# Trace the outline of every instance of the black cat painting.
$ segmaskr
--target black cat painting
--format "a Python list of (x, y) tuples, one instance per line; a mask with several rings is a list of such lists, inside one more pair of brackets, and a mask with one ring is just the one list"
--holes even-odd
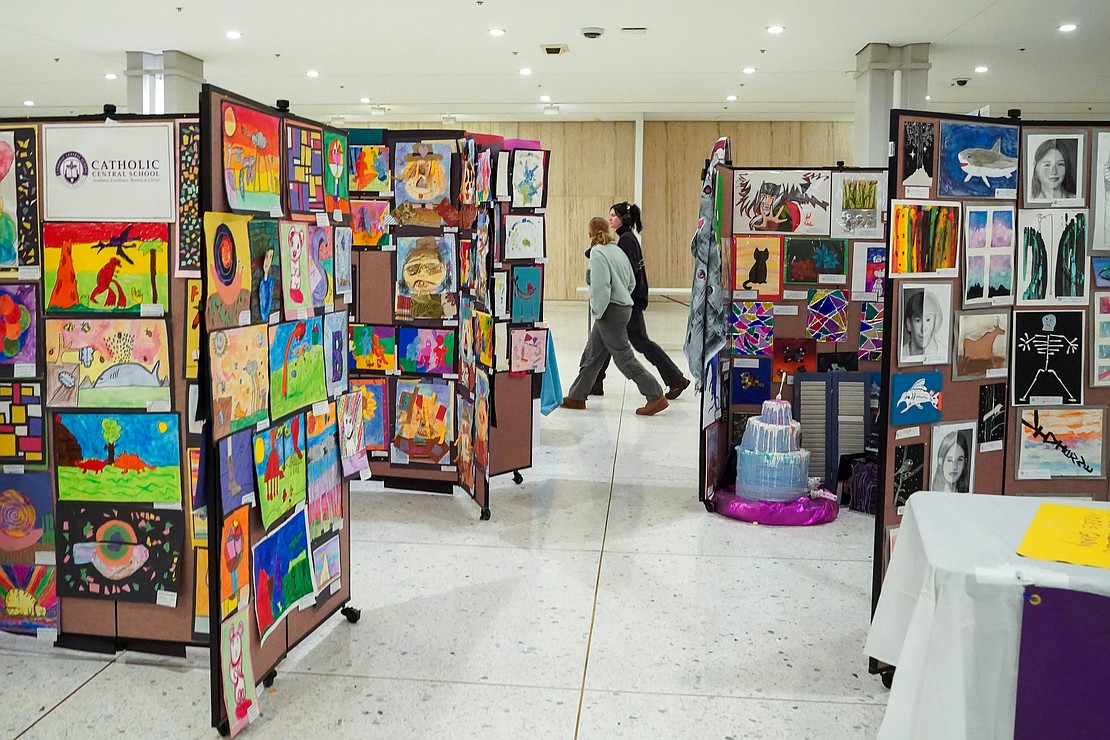
[(781, 297), (781, 277), (782, 239), (778, 237), (756, 236), (736, 236), (734, 240), (733, 258), (734, 272), (733, 291), (755, 292), (756, 296), (747, 296), (761, 299), (776, 299)]

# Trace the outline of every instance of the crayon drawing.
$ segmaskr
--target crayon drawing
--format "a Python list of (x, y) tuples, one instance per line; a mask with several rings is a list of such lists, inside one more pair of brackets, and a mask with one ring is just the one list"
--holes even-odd
[(268, 334), (266, 325), (215, 331), (210, 336), (213, 424), (213, 437), (219, 439), (231, 432), (250, 427), (268, 418), (269, 401)]
[(397, 369), (396, 344), (396, 328), (392, 326), (377, 326), (362, 324), (351, 324), (349, 328), (350, 344), (350, 368), (360, 370), (392, 371)]
[(347, 172), (347, 135), (329, 129), (324, 131), (323, 140), (325, 164), (324, 169), (324, 192), (326, 212), (334, 218), (335, 213), (346, 214), (350, 213), (350, 205)]
[(350, 145), (348, 151), (348, 187), (351, 192), (370, 192), (382, 194), (392, 192), (392, 175), (389, 163), (389, 147), (380, 145)]
[(329, 306), (334, 302), (334, 246), (332, 240), (332, 228), (328, 226), (318, 226), (311, 223), (308, 227), (309, 249), (309, 285), (312, 306), (318, 308)]
[(256, 434), (254, 438), (254, 458), (258, 498), (263, 525), (268, 530), (286, 512), (305, 500), (307, 495), (306, 467), (305, 414), (298, 414)]
[(281, 170), (279, 130), (280, 118), (229, 102), (223, 101), (222, 106), (222, 131), (224, 186), (229, 207), (234, 211), (251, 211), (269, 213), (276, 207), (281, 207)]
[(961, 207), (959, 203), (946, 202), (895, 201), (892, 205), (892, 222), (890, 226), (890, 252), (888, 258), (888, 268), (892, 276), (933, 275), (954, 275), (958, 264), (958, 250), (961, 219)]
[(45, 566), (2, 563), (0, 567), (0, 605), (0, 631), (9, 633), (35, 636), (40, 629), (58, 630), (59, 625), (59, 604), (56, 585), (56, 569), (51, 566)]
[(285, 127), (285, 163), (284, 174), (288, 184), (287, 192), (289, 213), (303, 215), (325, 211), (323, 132), (317, 128), (309, 128), (286, 122)]
[(35, 563), (35, 553), (39, 551), (54, 552), (55, 522), (52, 477), (48, 472), (25, 472), (21, 474), (0, 474), (0, 562)]
[(326, 393), (329, 397), (333, 397), (346, 390), (348, 385), (348, 367), (349, 363), (348, 354), (349, 343), (348, 336), (348, 315), (345, 310), (334, 313), (325, 314), (323, 318), (324, 346)]
[(450, 374), (454, 372), (455, 358), (455, 342), (456, 330), (450, 329), (416, 328), (402, 327), (398, 330), (398, 342), (400, 347), (399, 362), (402, 372), (436, 374)]
[(388, 421), (389, 406), (386, 400), (388, 395), (388, 384), (385, 378), (351, 380), (351, 392), (360, 392), (363, 396), (363, 419), (364, 425), (363, 440), (367, 451), (387, 451), (389, 447), (388, 438), (389, 419)]
[(547, 343), (548, 333), (547, 329), (512, 329), (509, 333), (509, 338), (511, 349), (511, 356), (510, 371), (516, 373), (526, 372), (543, 373), (546, 369)]
[(46, 466), (46, 435), (44, 429), (44, 414), (42, 384), (17, 381), (0, 382), (0, 465), (22, 465), (28, 468), (41, 468)]
[(449, 463), (453, 440), (454, 417), (454, 382), (442, 380), (398, 380), (396, 386), (396, 412), (395, 429), (391, 449), (391, 462), (398, 464), (418, 463), (439, 465)]
[(269, 326), (270, 408), (271, 418), (277, 419), (326, 398), (325, 369), (322, 317), (308, 319)]
[(338, 433), (335, 402), (329, 402), (323, 414), (317, 414), (311, 411), (307, 412), (307, 443), (308, 447), (307, 482), (308, 520), (311, 540), (315, 540), (342, 523), (342, 491), (338, 445)]
[(389, 218), (389, 200), (352, 200), (352, 213), (353, 245), (357, 247), (375, 247), (388, 246), (390, 242), (389, 226), (387, 222)]
[(277, 222), (272, 220), (252, 220), (248, 225), (248, 235), (250, 246), (250, 299), (251, 323), (266, 323), (274, 314), (280, 314), (280, 309), (283, 298), (280, 242)]
[(280, 526), (252, 547), (252, 575), (256, 618), (262, 645), (288, 612), (315, 595), (314, 575), (309, 553), (307, 521), (304, 509), (300, 509)]
[(313, 305), (310, 280), (308, 229), (307, 224), (282, 221), (279, 224), (281, 282), (285, 319), (298, 318), (298, 313), (302, 316)]
[(235, 612), (250, 599), (250, 566), (248, 554), (250, 547), (249, 507), (241, 507), (226, 515), (222, 531), (222, 540), (220, 552), (220, 569), (219, 584), (223, 618)]
[(39, 377), (39, 357), (38, 320), (40, 313), (39, 293), (37, 284), (10, 284), (0, 284), (0, 328), (4, 330), (3, 340), (0, 344), (0, 377)]
[(363, 407), (364, 397), (361, 392), (353, 392), (341, 395), (337, 401), (338, 428), (340, 443), (340, 453), (343, 473), (345, 477), (357, 474), (369, 467), (364, 439), (364, 416)]

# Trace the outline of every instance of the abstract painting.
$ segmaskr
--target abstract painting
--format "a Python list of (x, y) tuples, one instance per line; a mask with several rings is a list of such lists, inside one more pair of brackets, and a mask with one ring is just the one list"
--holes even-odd
[(324, 156), (324, 192), (326, 212), (339, 221), (335, 214), (348, 214), (350, 210), (350, 203), (347, 170), (347, 135), (336, 130), (325, 129), (323, 136)]
[(942, 121), (937, 193), (938, 197), (1016, 198), (1019, 145), (1019, 126)]
[(358, 247), (378, 247), (390, 245), (389, 223), (389, 200), (352, 200), (352, 212), (353, 246)]
[(774, 302), (769, 301), (764, 302), (732, 302), (730, 317), (730, 330), (734, 355), (773, 355)]
[(1094, 301), (1092, 316), (1093, 327), (1092, 366), (1090, 385), (1094, 387), (1101, 387), (1110, 386), (1110, 292), (1102, 291), (1096, 291), (1093, 296)]
[(932, 425), (931, 452), (931, 464), (930, 491), (969, 493), (973, 491), (975, 483), (974, 472), (976, 456), (976, 421)]
[(1081, 128), (1073, 133), (1056, 130), (1038, 132), (1034, 129), (1024, 128), (1022, 168), (1024, 207), (1062, 207), (1081, 208), (1085, 206), (1086, 166), (1088, 154), (1086, 150), (1086, 135)]
[(954, 275), (958, 264), (958, 252), (961, 217), (960, 203), (950, 202), (893, 201), (890, 229), (890, 252), (888, 256), (888, 268), (892, 276), (923, 275)]
[(268, 418), (269, 401), (268, 326), (262, 325), (216, 331), (210, 334), (210, 348), (213, 420), (213, 435), (217, 440), (231, 432), (250, 427)]
[(364, 437), (364, 420), (363, 405), (364, 397), (361, 392), (352, 392), (340, 396), (337, 401), (338, 430), (340, 445), (339, 452), (344, 477), (355, 475), (369, 468)]
[(253, 447), (253, 431), (245, 429), (219, 440), (218, 445), (219, 477), (222, 503), (221, 509), (226, 515), (241, 507), (253, 505), (256, 501), (254, 454)]
[(516, 323), (534, 323), (542, 321), (543, 284), (544, 272), (544, 265), (517, 265), (512, 268), (511, 273), (512, 290), (511, 307), (511, 322)]
[(880, 298), (885, 294), (883, 285), (887, 267), (887, 248), (885, 243), (855, 242), (853, 246), (851, 290), (853, 294), (863, 293), (872, 295), (876, 298)]
[(732, 291), (755, 291), (755, 298), (777, 300), (781, 295), (783, 246), (781, 237), (753, 236), (738, 236), (733, 238), (733, 252), (732, 256), (733, 272)]
[(199, 372), (201, 316), (200, 312), (203, 289), (203, 282), (199, 279), (187, 279), (185, 283), (185, 321), (184, 326), (185, 338), (184, 377), (189, 380), (197, 380)]
[(419, 463), (436, 465), (449, 463), (454, 431), (454, 383), (449, 380), (398, 380), (396, 384), (395, 429), (390, 450), (392, 463), (397, 464)]
[(39, 264), (40, 229), (38, 193), (38, 128), (34, 126), (0, 126), (0, 214), (0, 221), (5, 226), (0, 230), (9, 236), (0, 239), (0, 269), (7, 270)]
[(802, 235), (825, 236), (830, 235), (832, 194), (830, 173), (826, 171), (786, 170), (734, 170), (733, 234), (757, 234), (765, 232), (782, 232)]
[(54, 552), (55, 522), (52, 477), (48, 472), (25, 472), (21, 474), (0, 474), (0, 562), (35, 563), (35, 553), (39, 551)]
[(44, 408), (41, 382), (0, 382), (0, 465), (20, 465), (30, 468), (43, 468), (46, 464), (46, 437), (44, 429)]
[(143, 603), (159, 603), (159, 592), (177, 593), (181, 575), (179, 571), (186, 533), (184, 512), (180, 510), (136, 508), (114, 505), (59, 502), (57, 506), (58, 530), (58, 591), (61, 596), (91, 597)]
[(254, 459), (258, 498), (263, 525), (268, 530), (283, 514), (306, 500), (307, 493), (306, 470), (305, 414), (297, 414), (265, 430), (256, 433), (254, 439)]
[(878, 361), (882, 359), (883, 341), (884, 304), (879, 302), (863, 302), (861, 306), (859, 343), (858, 350), (858, 359), (869, 361)]
[(284, 126), (285, 136), (285, 161), (284, 175), (287, 185), (288, 208), (290, 213), (305, 215), (325, 211), (323, 132), (319, 129), (297, 125), (287, 121)]
[(5, 605), (0, 611), (0, 631), (16, 634), (35, 636), (40, 629), (57, 630), (59, 626), (59, 604), (57, 593), (55, 567), (26, 564), (12, 564), (2, 563), (0, 567), (0, 604)]
[(210, 607), (208, 573), (209, 575), (208, 551), (207, 547), (195, 547), (194, 552), (194, 591), (193, 612), (194, 616), (193, 633), (197, 635), (206, 635), (210, 633)]
[(239, 733), (259, 713), (255, 677), (252, 664), (249, 622), (249, 612), (243, 611), (230, 616), (221, 626), (221, 647), (220, 651), (223, 700), (231, 737)]
[(346, 311), (324, 314), (323, 322), (326, 393), (329, 397), (333, 397), (346, 390), (348, 383), (348, 367), (349, 363), (348, 354), (349, 347), (348, 332), (348, 315)]
[(494, 350), (493, 335), (493, 315), (477, 310), (474, 314), (474, 345), (478, 362), (487, 368), (492, 367)]
[(546, 371), (548, 330), (540, 329), (514, 328), (509, 331), (509, 337), (511, 357), (510, 362), (510, 371), (514, 373), (542, 373)]
[(281, 284), (285, 317), (289, 319), (303, 317), (312, 305), (312, 297), (310, 283), (308, 228), (306, 224), (286, 221), (280, 221), (279, 226), (279, 237)]
[(506, 319), (510, 317), (508, 289), (508, 271), (502, 270), (495, 270), (493, 273), (493, 292), (492, 307), (495, 317), (502, 319)]
[(348, 301), (353, 291), (352, 261), (353, 230), (347, 226), (337, 226), (334, 230), (334, 274), (335, 278), (334, 287), (337, 296), (344, 296)]
[(846, 340), (848, 324), (847, 310), (848, 302), (846, 295), (840, 290), (821, 290), (811, 289), (808, 294), (807, 307), (808, 314), (806, 336), (818, 342), (838, 342)]
[(1106, 408), (1100, 407), (1058, 408), (1035, 407), (1020, 409), (1019, 436), (1016, 476), (1017, 480), (1060, 478), (1104, 478), (1105, 445), (1104, 438)]
[(451, 198), (452, 146), (446, 143), (432, 142), (400, 142), (395, 145), (393, 168), (394, 172), (394, 194), (397, 207), (408, 203), (419, 208), (436, 205)]
[(896, 372), (891, 375), (891, 398), (890, 425), (895, 426), (940, 422), (942, 413), (943, 375), (939, 370), (928, 372)]
[(456, 329), (417, 328), (401, 327), (398, 331), (398, 343), (400, 348), (398, 359), (402, 371), (411, 373), (444, 374), (455, 373)]
[(248, 211), (269, 214), (276, 208), (281, 208), (281, 162), (279, 130), (280, 118), (247, 107), (224, 101), (222, 105), (222, 132), (224, 187), (229, 207), (235, 212)]
[(39, 293), (37, 284), (24, 284), (9, 283), (0, 285), (0, 324), (4, 331), (3, 341), (0, 345), (0, 377), (40, 377), (40, 344), (38, 336)]
[(350, 145), (348, 149), (348, 186), (350, 192), (388, 194), (392, 192), (392, 176), (388, 146), (376, 145)]
[(489, 203), (492, 199), (492, 153), (490, 149), (483, 149), (477, 153), (476, 167), (475, 197), (476, 203)]
[(327, 395), (326, 388), (322, 317), (315, 317), (310, 319), (282, 323), (269, 327), (269, 356), (270, 414), (272, 419), (277, 419), (325, 399)]
[(350, 369), (391, 372), (397, 369), (396, 341), (397, 329), (392, 326), (378, 326), (363, 324), (349, 324), (350, 350)]
[(901, 283), (899, 298), (899, 350), (898, 363), (902, 365), (923, 364), (947, 364), (950, 359), (952, 286), (949, 282), (933, 282), (923, 283)]
[(988, 206), (966, 205), (964, 211), (965, 254), (964, 289), (963, 303), (965, 307), (980, 305), (1009, 305), (1013, 299), (1013, 269), (1015, 237), (1015, 212), (1012, 206)]
[(219, 582), (222, 617), (235, 613), (250, 600), (250, 578), (251, 574), (249, 558), (250, 538), (249, 515), (251, 510), (247, 507), (241, 507), (227, 514), (221, 531), (220, 568)]
[(1013, 315), (1013, 331), (1011, 385), (1014, 405), (1082, 405), (1084, 380), (1085, 310), (1057, 310), (1053, 311), (1015, 311)]
[(958, 312), (956, 318), (955, 345), (953, 379), (973, 379), (989, 377), (1005, 377), (1009, 359), (1008, 352), (1010, 343), (1009, 330), (1009, 311), (985, 311)]
[(1018, 305), (1055, 305), (1064, 304), (1087, 305), (1089, 294), (1087, 247), (1087, 210), (1021, 210), (1018, 221), (1021, 236), (1018, 258), (1019, 269), (1016, 299)]
[(881, 239), (885, 237), (883, 220), (886, 212), (886, 171), (871, 172), (833, 172), (832, 177), (832, 199), (831, 236), (835, 238), (858, 239)]
[(981, 446), (987, 443), (1000, 443), (1004, 440), (1007, 411), (1007, 388), (1005, 382), (983, 384), (979, 388), (979, 404), (978, 439)]
[(150, 403), (162, 403), (166, 409), (171, 403), (169, 341), (166, 322), (161, 319), (128, 318), (46, 319), (45, 345), (47, 403), (51, 406), (69, 408), (147, 408)]
[(274, 314), (279, 316), (283, 298), (280, 239), (277, 221), (271, 220), (252, 220), (248, 225), (248, 235), (250, 247), (251, 292), (250, 297), (251, 323), (267, 323)]
[(307, 414), (307, 442), (308, 448), (307, 485), (308, 517), (310, 537), (313, 541), (342, 523), (342, 483), (340, 475), (340, 461), (338, 447), (338, 432), (335, 402), (329, 402), (326, 409), (320, 415), (310, 410)]
[(456, 292), (458, 288), (456, 277), (457, 258), (455, 237), (452, 233), (439, 236), (401, 237), (397, 239), (395, 317), (400, 320), (423, 319), (449, 319), (454, 317), (456, 312)]
[(313, 571), (309, 554), (306, 512), (302, 507), (277, 528), (252, 547), (252, 575), (256, 620), (263, 645), (288, 612), (314, 597)]
[(542, 208), (546, 206), (547, 196), (546, 182), (548, 161), (546, 151), (540, 150), (515, 149), (512, 153), (510, 179), (510, 184), (512, 195), (511, 208)]
[(846, 283), (847, 263), (847, 241), (842, 239), (816, 239), (786, 238), (783, 262), (783, 282), (787, 285), (839, 285)]
[(389, 447), (389, 421), (388, 386), (386, 378), (351, 380), (351, 391), (363, 394), (363, 416), (364, 428), (363, 435), (365, 447), (369, 451), (387, 451)]
[(169, 309), (168, 271), (169, 227), (164, 223), (46, 223), (43, 228), (45, 290), (49, 296), (46, 306), (47, 314), (104, 312), (140, 314), (144, 304), (160, 304), (164, 313)]
[(200, 149), (201, 127), (198, 121), (180, 121), (176, 124), (177, 160), (179, 186), (178, 191), (177, 226), (175, 244), (174, 277), (186, 277), (199, 278), (203, 245), (203, 231), (200, 204)]
[(776, 383), (781, 381), (783, 374), (791, 377), (798, 372), (816, 372), (817, 345), (814, 339), (776, 338), (773, 343), (773, 378)]
[(908, 445), (895, 446), (894, 497), (895, 504), (898, 509), (905, 506), (911, 496), (925, 487), (925, 444), (920, 443)]
[(53, 436), (59, 501), (84, 501), (126, 503), (181, 503), (183, 487), (179, 419), (176, 414), (138, 413), (125, 414), (85, 413), (53, 413)]
[(334, 248), (331, 227), (312, 224), (308, 225), (309, 252), (309, 287), (311, 298), (311, 305), (316, 308), (330, 307), (334, 300)]
[(489, 470), (489, 444), (491, 393), (488, 375), (482, 369), (476, 369), (474, 380), (475, 384), (474, 389), (473, 455), (475, 464), (484, 470)]
[(771, 358), (761, 358), (757, 360), (753, 358), (750, 365), (734, 365), (731, 374), (732, 385), (731, 404), (736, 405), (760, 404), (772, 397), (772, 385), (778, 386), (779, 379), (773, 384), (771, 375), (772, 363)]
[(543, 215), (521, 214), (506, 213), (502, 218), (502, 259), (507, 260), (539, 260), (545, 256), (545, 219)]

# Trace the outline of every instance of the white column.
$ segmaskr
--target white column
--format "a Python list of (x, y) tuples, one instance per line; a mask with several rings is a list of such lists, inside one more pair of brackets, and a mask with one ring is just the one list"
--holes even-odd
[(917, 110), (923, 110), (927, 109), (926, 95), (928, 94), (928, 74), (931, 64), (929, 60), (930, 52), (930, 45), (925, 43), (907, 45), (902, 47), (900, 99), (896, 107)]
[(174, 113), (197, 113), (199, 104), (198, 97), (203, 81), (203, 61), (183, 52), (168, 50), (160, 54), (141, 52), (126, 52), (127, 65), (126, 72), (128, 90), (127, 111), (131, 113), (151, 114)]
[(853, 159), (851, 165), (859, 167), (882, 167), (887, 165), (887, 145), (890, 111), (893, 106), (893, 74), (898, 65), (891, 61), (892, 49), (888, 44), (871, 43), (866, 46), (856, 54), (856, 74), (855, 114), (853, 132)]
[(164, 113), (197, 113), (199, 109), (199, 93), (204, 80), (204, 61), (178, 50), (165, 50), (163, 54), (164, 98)]
[(638, 113), (635, 120), (635, 140), (634, 163), (634, 190), (632, 202), (642, 207), (643, 189), (644, 140), (644, 117), (642, 113)]

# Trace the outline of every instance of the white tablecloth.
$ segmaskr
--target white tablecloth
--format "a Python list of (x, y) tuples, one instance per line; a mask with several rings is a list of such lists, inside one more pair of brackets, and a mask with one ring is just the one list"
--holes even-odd
[(909, 499), (865, 647), (868, 656), (898, 667), (879, 738), (958, 740), (1010, 740), (1013, 736), (1024, 585), (1030, 584), (1067, 589), (1110, 596), (1110, 570), (1026, 559), (1015, 553), (1041, 502), (1049, 501), (1110, 509), (1110, 504), (1025, 497), (918, 492)]

